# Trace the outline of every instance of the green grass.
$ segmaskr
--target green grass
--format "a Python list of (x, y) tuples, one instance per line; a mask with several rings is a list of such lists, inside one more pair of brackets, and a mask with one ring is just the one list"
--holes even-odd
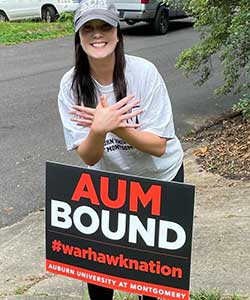
[(190, 300), (245, 300), (250, 299), (248, 296), (242, 296), (238, 294), (224, 295), (221, 291), (217, 289), (211, 290), (202, 289), (200, 290), (195, 292), (191, 292), (190, 296)]
[(15, 295), (21, 295), (25, 293), (28, 289), (28, 287), (24, 286), (20, 287), (17, 287), (14, 292)]
[(11, 45), (15, 44), (41, 40), (46, 40), (55, 38), (62, 37), (69, 35), (73, 33), (73, 26), (71, 20), (67, 20), (63, 22), (48, 23), (42, 22), (0, 22), (0, 45)]

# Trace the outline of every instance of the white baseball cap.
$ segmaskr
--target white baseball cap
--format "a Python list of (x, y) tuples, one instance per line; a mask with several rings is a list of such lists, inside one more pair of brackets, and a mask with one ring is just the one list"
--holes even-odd
[(114, 4), (111, 0), (82, 0), (79, 5), (75, 13), (74, 20), (75, 32), (76, 32), (87, 22), (96, 19), (102, 20), (111, 25), (115, 27), (119, 26), (118, 25), (119, 19), (119, 14)]

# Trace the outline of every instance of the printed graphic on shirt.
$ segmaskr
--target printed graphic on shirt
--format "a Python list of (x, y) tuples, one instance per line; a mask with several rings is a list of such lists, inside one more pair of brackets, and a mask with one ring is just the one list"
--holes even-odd
[[(138, 115), (136, 116), (131, 118), (127, 120), (127, 123), (130, 123), (139, 124), (139, 117)], [(132, 113), (134, 109), (135, 110), (136, 110), (140, 108), (139, 104), (138, 106), (134, 106), (133, 108), (128, 111), (128, 113)]]
[(106, 139), (104, 145), (104, 151), (108, 153), (110, 152), (117, 151), (127, 151), (132, 149), (134, 148), (125, 141), (121, 139), (115, 138), (109, 138), (111, 139)]
[[(133, 146), (130, 145), (125, 141), (121, 139), (115, 138), (108, 138), (110, 139), (106, 139), (104, 145), (104, 151), (108, 153), (108, 152), (119, 151), (128, 151), (134, 149)], [(126, 121), (129, 123), (139, 124), (139, 116), (136, 116), (132, 118)], [(136, 106), (130, 110), (129, 113), (133, 113), (133, 109), (138, 109), (139, 107), (140, 106)]]

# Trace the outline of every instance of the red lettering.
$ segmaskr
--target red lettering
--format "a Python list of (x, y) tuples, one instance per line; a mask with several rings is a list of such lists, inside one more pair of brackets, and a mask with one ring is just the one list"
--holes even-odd
[(125, 204), (126, 198), (126, 186), (127, 182), (124, 180), (118, 180), (117, 194), (117, 198), (113, 200), (110, 199), (109, 194), (109, 178), (107, 177), (101, 177), (100, 191), (101, 197), (103, 204), (110, 208), (121, 208)]
[(110, 265), (117, 266), (119, 262), (119, 257), (117, 256), (115, 256), (107, 254), (106, 255), (107, 264)]
[(94, 186), (90, 175), (88, 174), (82, 174), (73, 194), (71, 200), (75, 201), (79, 201), (81, 197), (82, 198), (86, 198), (90, 199), (91, 203), (95, 205), (100, 205), (98, 198), (96, 194)]
[[(139, 200), (144, 208), (148, 206), (151, 201), (151, 215), (160, 215), (161, 201), (161, 191), (162, 187), (159, 185), (151, 185), (145, 193), (139, 182), (135, 182), (131, 181), (130, 184), (129, 207), (129, 211), (136, 212), (138, 211)], [(126, 196), (127, 181), (119, 179), (117, 185), (116, 199), (110, 199), (109, 193), (110, 187), (109, 177), (102, 176), (100, 179), (100, 198), (104, 205), (109, 208), (118, 209), (124, 206), (126, 200)], [(100, 205), (100, 203), (90, 174), (83, 173), (80, 178), (75, 189), (73, 194), (71, 200), (76, 201), (80, 201), (81, 198), (86, 198), (90, 200), (91, 204), (96, 205)]]
[(68, 255), (72, 255), (74, 250), (74, 247), (69, 245), (61, 244), (62, 246), (62, 250), (64, 254)]
[(161, 186), (157, 185), (152, 185), (146, 193), (145, 194), (139, 182), (131, 182), (130, 187), (130, 211), (137, 212), (138, 210), (138, 201), (139, 199), (142, 204), (144, 208), (145, 207), (151, 202), (152, 202), (151, 210), (151, 214), (154, 215), (160, 215), (161, 194)]

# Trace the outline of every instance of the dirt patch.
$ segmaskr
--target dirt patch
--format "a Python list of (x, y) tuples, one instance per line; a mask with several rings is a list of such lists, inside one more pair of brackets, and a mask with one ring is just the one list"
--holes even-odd
[(193, 155), (197, 158), (197, 162), (207, 171), (218, 174), (227, 178), (246, 181), (250, 180), (250, 122), (244, 121), (242, 115), (232, 114), (216, 119), (210, 124), (193, 132), (188, 136), (182, 138), (182, 141), (186, 142), (197, 143), (197, 148), (193, 151)]

